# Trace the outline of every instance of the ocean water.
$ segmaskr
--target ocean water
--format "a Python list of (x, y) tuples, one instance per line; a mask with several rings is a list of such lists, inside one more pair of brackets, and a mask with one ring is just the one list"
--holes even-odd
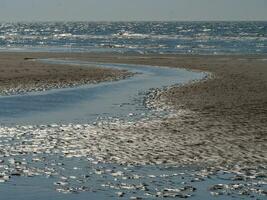
[(0, 51), (30, 51), (85, 52), (108, 52), (131, 53), (137, 53), (141, 54), (152, 53), (209, 54), (267, 54), (267, 22), (112, 22), (104, 22), (100, 23), (92, 22), (48, 22), (46, 23), (0, 23)]

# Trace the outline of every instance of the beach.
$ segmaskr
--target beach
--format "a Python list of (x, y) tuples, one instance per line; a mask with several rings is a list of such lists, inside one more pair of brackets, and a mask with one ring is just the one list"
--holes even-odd
[(157, 199), (226, 200), (231, 199), (254, 200), (266, 200), (267, 194), (267, 1), (201, 1), (129, 1), (117, 0), (103, 1), (65, 0), (49, 1), (0, 1), (0, 200), (45, 200), (49, 199), (62, 200), (97, 200), (101, 199), (116, 200), (153, 200)]
[[(225, 165), (246, 164), (253, 165), (266, 164), (266, 154), (267, 150), (266, 145), (266, 134), (267, 128), (266, 124), (267, 116), (266, 107), (267, 95), (266, 91), (267, 87), (267, 65), (265, 56), (174, 56), (159, 56), (155, 55), (145, 57), (123, 56), (115, 58), (106, 58), (104, 62), (113, 62), (143, 64), (186, 68), (190, 70), (204, 71), (212, 73), (209, 79), (198, 82), (182, 86), (172, 87), (156, 95), (155, 100), (171, 106), (177, 116), (168, 118), (161, 123), (155, 122), (155, 127), (149, 123), (143, 127), (139, 125), (135, 128), (141, 127), (139, 131), (133, 130), (133, 133), (140, 132), (150, 132), (152, 137), (142, 141), (146, 148), (142, 150), (147, 159), (156, 162), (152, 154), (146, 153), (151, 151), (155, 153), (155, 157), (168, 157), (161, 162), (170, 162), (182, 164), (188, 163), (215, 163), (219, 166)], [(153, 137), (156, 137), (155, 141), (163, 141), (165, 142), (152, 144)], [(88, 60), (94, 60), (99, 61), (99, 58), (92, 57)], [(156, 151), (162, 151), (163, 148), (167, 150), (161, 154)], [(159, 148), (152, 150), (155, 145)], [(170, 154), (165, 155), (170, 150)]]
[[(117, 81), (139, 75), (123, 70), (87, 66), (43, 63), (40, 59), (72, 60), (93, 63), (113, 63), (170, 67), (170, 69), (181, 68), (191, 71), (206, 73), (202, 78), (181, 84), (150, 90), (142, 101), (149, 109), (157, 111), (152, 115), (144, 115), (142, 119), (130, 120), (134, 113), (130, 113), (125, 119), (109, 118), (100, 118), (92, 123), (62, 123), (0, 126), (1, 148), (0, 182), (7, 183), (3, 188), (4, 195), (19, 197), (21, 192), (27, 196), (33, 191), (27, 189), (21, 191), (21, 183), (18, 184), (18, 189), (10, 188), (8, 184), (20, 177), (20, 180), (33, 180), (38, 177), (46, 177), (51, 183), (40, 183), (40, 188), (53, 184), (56, 192), (63, 194), (74, 194), (88, 192), (102, 196), (101, 190), (107, 191), (112, 198), (181, 198), (212, 198), (221, 195), (234, 198), (239, 197), (250, 198), (267, 196), (265, 187), (267, 156), (267, 125), (267, 79), (266, 56), (248, 55), (236, 56), (164, 55), (148, 55), (97, 53), (0, 53), (0, 69), (5, 72), (1, 75), (0, 86), (9, 106), (12, 96), (21, 94), (27, 97), (28, 92), (36, 91), (42, 95), (42, 90), (49, 91), (53, 89), (74, 88), (92, 83), (96, 85), (102, 82)], [(35, 189), (42, 198), (46, 199), (48, 193), (44, 193), (42, 189)], [(56, 97), (57, 102), (63, 103)]]
[[(168, 106), (172, 114), (167, 118), (137, 122), (131, 125), (114, 127), (110, 131), (119, 138), (114, 156), (105, 155), (105, 150), (108, 146), (95, 154), (100, 154), (109, 161), (121, 163), (159, 163), (184, 164), (227, 165), (244, 164), (252, 165), (266, 164), (267, 138), (266, 134), (267, 106), (267, 72), (265, 56), (208, 56), (158, 55), (141, 56), (131, 55), (75, 53), (71, 54), (27, 53), (2, 53), (0, 56), (1, 60), (5, 60), (0, 66), (11, 66), (13, 71), (7, 72), (10, 77), (2, 81), (1, 87), (9, 87), (14, 84), (27, 85), (33, 76), (35, 81), (43, 78), (40, 82), (45, 85), (49, 85), (54, 82), (68, 86), (74, 82), (85, 82), (105, 80), (112, 78), (122, 77), (122, 71), (94, 69), (86, 69), (75, 66), (51, 66), (23, 58), (59, 58), (80, 60), (96, 62), (139, 64), (175, 67), (208, 72), (209, 76), (204, 80), (182, 85), (173, 86), (158, 92), (148, 101), (155, 106), (164, 107)], [(19, 79), (13, 79), (21, 67), (28, 68), (19, 75)], [(131, 139), (130, 145), (122, 139)], [(107, 139), (115, 141), (115, 137)], [(44, 72), (46, 68), (50, 69)]]
[[(1, 53), (0, 58), (0, 93), (3, 95), (11, 95), (34, 91), (45, 91), (50, 89), (72, 87), (78, 87), (76, 86), (92, 83), (97, 83), (101, 81), (109, 81), (121, 79), (131, 76), (131, 74), (126, 72), (127, 71), (119, 70), (105, 69), (93, 66), (87, 67), (55, 65), (42, 63), (36, 61), (31, 58), (31, 54), (25, 54)], [(46, 58), (53, 57), (53, 54), (48, 54)], [(41, 54), (36, 57), (38, 58), (42, 58)]]

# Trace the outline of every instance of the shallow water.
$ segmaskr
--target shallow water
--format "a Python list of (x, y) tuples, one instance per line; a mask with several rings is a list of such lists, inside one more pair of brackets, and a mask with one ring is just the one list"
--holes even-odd
[[(4, 184), (0, 182), (0, 187), (1, 199), (24, 200), (32, 200), (37, 199), (41, 200), (50, 199), (64, 200), (73, 199), (81, 200), (90, 199), (94, 200), (101, 199), (118, 199), (118, 192), (123, 192), (123, 196), (119, 199), (129, 199), (132, 197), (138, 197), (144, 199), (162, 199), (164, 194), (164, 199), (179, 199), (188, 198), (193, 200), (202, 199), (211, 200), (216, 198), (220, 200), (235, 199), (254, 199), (263, 200), (265, 196), (252, 191), (261, 190), (267, 190), (267, 185), (259, 179), (255, 179), (244, 181), (232, 180), (236, 175), (231, 173), (217, 172), (217, 174), (211, 174), (207, 177), (201, 168), (191, 167), (151, 166), (123, 166), (107, 164), (93, 164), (93, 162), (82, 158), (74, 158), (68, 159), (55, 156), (41, 155), (46, 159), (45, 166), (44, 162), (38, 163), (31, 163), (31, 167), (36, 166), (40, 169), (53, 168), (57, 173), (51, 176), (14, 177), (8, 182)], [(221, 195), (211, 196), (211, 186), (217, 184), (225, 184), (225, 189), (214, 190)], [(60, 182), (64, 182), (67, 185), (56, 185)], [(248, 190), (248, 193), (243, 194), (241, 193)], [(64, 163), (64, 165), (56, 165), (59, 163)], [(67, 177), (62, 181), (61, 177)]]
[(198, 72), (193, 72), (182, 69), (178, 69), (163, 67), (158, 67), (118, 64), (103, 64), (89, 63), (77, 61), (59, 60), (43, 60), (43, 62), (67, 64), (81, 64), (85, 66), (96, 65), (100, 67), (104, 67), (121, 69), (125, 69), (138, 74), (131, 78), (123, 80), (89, 85), (76, 88), (62, 89), (58, 89), (45, 92), (41, 92), (29, 93), (25, 95), (21, 95), (5, 97), (0, 97), (0, 121), (2, 125), (23, 124), (23, 125), (34, 124), (47, 124), (56, 123), (60, 124), (77, 123), (92, 123), (100, 117), (133, 118), (143, 117), (150, 113), (143, 103), (146, 92), (152, 88), (159, 88), (203, 78), (206, 74)]

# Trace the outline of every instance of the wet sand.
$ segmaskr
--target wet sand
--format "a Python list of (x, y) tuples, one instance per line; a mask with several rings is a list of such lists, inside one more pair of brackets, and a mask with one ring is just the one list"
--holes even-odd
[[(129, 63), (179, 67), (195, 70), (205, 71), (210, 75), (204, 80), (183, 85), (179, 85), (151, 92), (145, 102), (150, 107), (169, 111), (168, 116), (156, 115), (136, 122), (122, 121), (114, 119), (107, 121), (100, 120), (92, 124), (59, 124), (6, 127), (0, 126), (0, 183), (6, 183), (3, 190), (8, 197), (18, 194), (14, 185), (20, 186), (18, 176), (25, 187), (24, 178), (32, 177), (29, 185), (34, 184), (34, 178), (40, 183), (38, 176), (49, 177), (49, 183), (54, 185), (55, 191), (65, 194), (76, 194), (82, 192), (88, 196), (92, 192), (101, 196), (103, 191), (108, 193), (109, 197), (139, 199), (135, 196), (147, 198), (173, 198), (212, 199), (216, 196), (222, 195), (226, 199), (240, 198), (245, 199), (255, 198), (264, 199), (266, 195), (267, 133), (266, 123), (267, 119), (266, 101), (267, 77), (266, 58), (258, 56), (191, 56), (157, 55), (143, 56), (107, 54), (72, 54), (20, 53), (18, 54), (0, 54), (0, 58), (9, 56), (5, 63), (22, 63), (30, 69), (24, 72), (22, 77), (16, 81), (10, 78), (6, 81), (6, 85), (19, 84), (24, 84), (30, 79), (26, 76), (37, 69), (42, 72), (48, 67), (55, 76), (42, 79), (41, 86), (50, 89), (49, 84), (65, 73), (65, 83), (59, 86), (68, 87), (72, 81), (70, 73), (81, 68), (69, 66), (44, 65), (24, 58), (30, 57), (37, 58), (70, 58), (80, 60), (114, 63)], [(32, 196), (36, 190), (26, 184), (28, 189), (22, 188), (24, 197), (28, 191)], [(97, 71), (101, 81), (108, 70)], [(78, 81), (83, 79), (83, 73), (75, 74)], [(18, 69), (21, 65), (13, 64), (14, 68)], [(15, 76), (10, 70), (6, 75)], [(83, 68), (86, 72), (90, 73), (90, 69)], [(73, 196), (63, 196), (69, 199)], [(35, 78), (40, 73), (35, 73)]]
[(190, 70), (197, 70), (211, 72), (211, 78), (196, 83), (173, 87), (157, 94), (154, 98), (157, 103), (170, 106), (174, 111), (175, 116), (156, 123), (149, 122), (147, 128), (138, 125), (133, 133), (148, 132), (146, 136), (142, 138), (136, 148), (144, 147), (143, 156), (150, 160), (156, 161), (155, 157), (164, 162), (185, 163), (203, 163), (207, 164), (211, 163), (219, 165), (234, 164), (259, 164), (267, 162), (267, 79), (267, 65), (266, 56), (173, 56), (167, 56), (121, 57), (111, 61), (166, 66), (186, 68)]
[[(97, 67), (91, 66), (90, 68), (86, 67), (77, 66), (55, 65), (46, 64), (33, 60), (33, 55), (29, 54), (0, 53), (0, 95), (9, 95), (33, 91), (42, 91), (57, 88), (72, 87), (85, 84), (92, 83), (97, 83), (103, 81), (109, 81), (121, 79), (131, 75), (125, 71), (121, 70), (105, 69)], [(53, 54), (49, 54), (48, 57), (53, 57)]]
[[(202, 164), (214, 166), (225, 166), (229, 165), (254, 166), (265, 165), (267, 161), (267, 128), (266, 124), (267, 118), (267, 62), (265, 56), (193, 56), (171, 55), (155, 55), (145, 56), (109, 54), (52, 54), (40, 53), (30, 54), (23, 53), (8, 55), (21, 58), (28, 57), (40, 58), (55, 57), (101, 62), (143, 64), (186, 68), (190, 70), (200, 70), (212, 73), (210, 78), (203, 81), (182, 86), (175, 86), (162, 91), (158, 91), (148, 103), (156, 106), (167, 107), (172, 110), (170, 115), (164, 119), (146, 120), (135, 123), (117, 123), (113, 125), (102, 125), (97, 127), (98, 135), (94, 135), (94, 148), (88, 149), (88, 145), (85, 145), (87, 154), (95, 155), (99, 160), (110, 161), (118, 163), (147, 164), (158, 164), (165, 163), (182, 165), (187, 164)], [(2, 53), (1, 57), (7, 55)], [(93, 132), (88, 129), (88, 133)]]

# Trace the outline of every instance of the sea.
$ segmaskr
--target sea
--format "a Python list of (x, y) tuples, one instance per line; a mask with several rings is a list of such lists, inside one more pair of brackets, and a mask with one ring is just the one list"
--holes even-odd
[(253, 22), (58, 22), (12, 23), (0, 23), (0, 51), (61, 52), (108, 52), (127, 53), (148, 54), (152, 53), (169, 54), (202, 54), (206, 55), (223, 54), (267, 54), (267, 22), (258, 22)]
[[(203, 199), (207, 200), (252, 199), (266, 200), (267, 185), (265, 179), (266, 167), (242, 169), (235, 165), (236, 172), (221, 170), (215, 172), (211, 169), (204, 169), (198, 166), (140, 165), (129, 166), (106, 163), (90, 155), (92, 152), (106, 150), (112, 155), (109, 147), (115, 144), (119, 145), (125, 139), (116, 136), (114, 141), (109, 139), (110, 133), (105, 137), (97, 130), (88, 135), (86, 125), (78, 125), (85, 119), (94, 124), (105, 125), (105, 119), (113, 120), (117, 117), (124, 119), (131, 124), (135, 116), (151, 117), (143, 104), (147, 91), (151, 88), (160, 88), (202, 78), (205, 74), (178, 69), (146, 66), (90, 63), (80, 61), (44, 59), (38, 61), (55, 64), (63, 64), (108, 67), (134, 70), (135, 76), (124, 80), (103, 83), (96, 85), (89, 85), (73, 88), (65, 88), (42, 92), (36, 92), (19, 95), (0, 97), (0, 123), (7, 123), (13, 127), (0, 127), (0, 199), (25, 200), (42, 200), (53, 199), (62, 200), (109, 199), (113, 200), (122, 199), (172, 199), (189, 198), (193, 200)], [(236, 54), (267, 54), (267, 22), (100, 22), (43, 22), (41, 23), (0, 23), (0, 52), (111, 52), (125, 54), (194, 54), (213, 55)], [(110, 145), (104, 148), (98, 142), (92, 147), (92, 151), (86, 151), (88, 145), (93, 145), (100, 137), (103, 142)], [(63, 126), (49, 123), (68, 124)]]

